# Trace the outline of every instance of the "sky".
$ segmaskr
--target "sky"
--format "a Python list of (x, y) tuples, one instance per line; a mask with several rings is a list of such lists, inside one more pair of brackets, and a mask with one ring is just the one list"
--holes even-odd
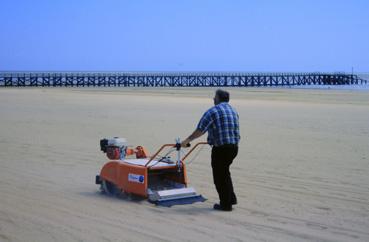
[(258, 0), (243, 1), (229, 0), (146, 0), (104, 0), (0, 0), (0, 71), (225, 71), (248, 72), (352, 72), (369, 72), (369, 1), (363, 0), (280, 0), (276, 1)]

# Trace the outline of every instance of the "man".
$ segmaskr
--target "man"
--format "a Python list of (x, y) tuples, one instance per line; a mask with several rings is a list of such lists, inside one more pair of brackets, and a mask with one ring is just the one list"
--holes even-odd
[(239, 118), (238, 114), (232, 106), (228, 104), (230, 96), (228, 92), (220, 89), (218, 89), (215, 94), (214, 101), (214, 106), (205, 112), (198, 124), (196, 130), (186, 139), (182, 142), (182, 146), (186, 147), (190, 142), (208, 132), (208, 143), (212, 146), (211, 161), (214, 183), (219, 196), (220, 204), (214, 204), (214, 210), (232, 211), (232, 205), (237, 204), (237, 199), (235, 194), (229, 169), (238, 152), (238, 143), (240, 139), (239, 128)]

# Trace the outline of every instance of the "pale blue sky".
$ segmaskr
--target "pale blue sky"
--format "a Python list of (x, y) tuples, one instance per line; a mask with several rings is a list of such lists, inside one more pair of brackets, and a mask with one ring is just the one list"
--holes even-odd
[(68, 71), (342, 71), (351, 72), (351, 67), (358, 72), (369, 71), (369, 1), (312, 0), (246, 1), (157, 0), (147, 1), (134, 0), (130, 1), (74, 0), (0, 0), (0, 70)]

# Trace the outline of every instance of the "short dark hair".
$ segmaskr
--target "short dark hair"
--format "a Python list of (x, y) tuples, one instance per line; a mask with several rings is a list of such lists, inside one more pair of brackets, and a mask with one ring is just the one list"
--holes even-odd
[(221, 89), (217, 89), (215, 94), (218, 98), (220, 102), (229, 102), (230, 96), (229, 92), (226, 91)]

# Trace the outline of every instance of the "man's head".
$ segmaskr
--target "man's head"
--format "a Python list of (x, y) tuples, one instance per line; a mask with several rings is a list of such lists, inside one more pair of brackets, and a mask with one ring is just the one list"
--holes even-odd
[(222, 102), (229, 102), (230, 96), (229, 92), (226, 91), (221, 89), (217, 89), (219, 90), (216, 90), (214, 100), (213, 98), (214, 102), (214, 105), (220, 104)]

